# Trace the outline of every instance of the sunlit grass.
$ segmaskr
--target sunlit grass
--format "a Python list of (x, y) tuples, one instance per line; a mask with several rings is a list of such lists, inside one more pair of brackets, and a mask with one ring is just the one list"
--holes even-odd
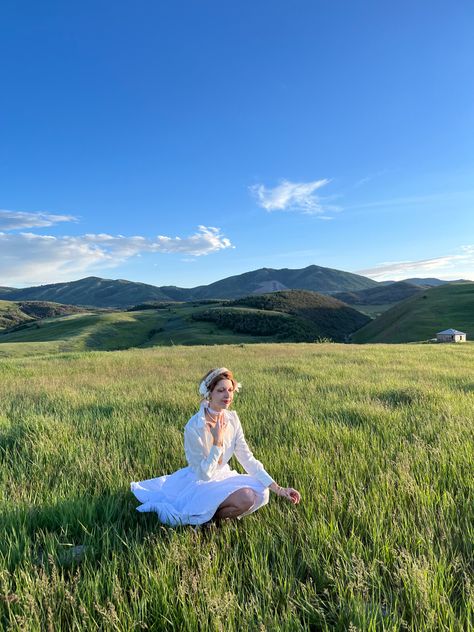
[[(350, 630), (473, 630), (474, 367), (472, 346), (370, 346), (293, 344), (158, 348), (112, 352), (67, 353), (54, 356), (0, 360), (0, 456), (1, 460), (0, 627), (10, 630)], [(161, 526), (154, 515), (137, 514), (128, 482), (172, 472), (185, 464), (182, 441), (183, 425), (198, 407), (197, 381), (210, 367), (229, 365), (244, 386), (235, 403), (253, 451), (280, 484), (295, 486), (303, 496), (297, 507), (271, 496), (270, 504), (238, 523), (230, 523), (215, 532)]]

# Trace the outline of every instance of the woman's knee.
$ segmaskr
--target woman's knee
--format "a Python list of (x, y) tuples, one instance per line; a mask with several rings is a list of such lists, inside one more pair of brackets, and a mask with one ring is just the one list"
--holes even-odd
[(244, 488), (239, 491), (239, 505), (242, 510), (246, 511), (252, 507), (256, 500), (256, 493), (250, 488)]

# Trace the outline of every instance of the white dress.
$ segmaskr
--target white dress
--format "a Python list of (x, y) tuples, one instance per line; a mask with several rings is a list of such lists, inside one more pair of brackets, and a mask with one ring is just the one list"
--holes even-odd
[[(215, 446), (210, 432), (206, 424), (204, 406), (204, 402), (198, 412), (187, 423), (184, 430), (184, 445), (188, 466), (180, 469), (171, 474), (144, 481), (131, 483), (131, 490), (142, 504), (136, 509), (141, 512), (156, 512), (161, 522), (172, 526), (201, 524), (211, 519), (219, 506), (227, 497), (238, 489), (251, 488), (256, 494), (256, 501), (249, 510), (240, 516), (248, 515), (269, 502), (269, 486), (274, 480), (265, 470), (261, 462), (255, 459), (245, 440), (240, 421), (236, 412), (225, 410), (224, 414), (227, 421), (222, 447)], [(228, 463), (233, 453), (248, 474), (240, 474), (229, 467)]]

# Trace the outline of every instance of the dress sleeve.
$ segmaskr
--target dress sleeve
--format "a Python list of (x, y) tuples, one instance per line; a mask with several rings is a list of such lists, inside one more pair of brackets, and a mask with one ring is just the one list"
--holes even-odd
[(223, 452), (223, 448), (215, 445), (212, 446), (208, 455), (206, 458), (206, 448), (198, 431), (194, 428), (186, 427), (184, 431), (184, 446), (186, 458), (189, 465), (196, 474), (200, 480), (210, 480), (217, 469), (219, 459)]
[(235, 445), (234, 450), (235, 455), (240, 464), (243, 466), (247, 473), (255, 477), (266, 487), (273, 483), (274, 479), (265, 471), (263, 464), (254, 457), (245, 439), (242, 427), (239, 419), (237, 413), (235, 413), (236, 425)]

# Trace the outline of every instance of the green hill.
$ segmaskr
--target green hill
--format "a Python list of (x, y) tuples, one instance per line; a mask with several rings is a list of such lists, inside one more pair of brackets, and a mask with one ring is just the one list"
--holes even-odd
[(70, 316), (26, 322), (15, 330), (0, 334), (0, 356), (20, 356), (74, 351), (95, 350), (118, 350), (133, 347), (147, 347), (160, 345), (235, 344), (278, 340), (273, 334), (263, 339), (261, 335), (253, 335), (235, 332), (212, 325), (208, 322), (195, 322), (191, 317), (197, 308), (190, 306), (175, 306), (174, 308), (146, 310), (134, 312), (125, 311), (77, 314)]
[(4, 301), (0, 301), (0, 330), (22, 327), (29, 321), (84, 312), (85, 310), (76, 306), (70, 305), (65, 305), (51, 302), (37, 301), (26, 301), (22, 302)]
[(350, 305), (375, 305), (395, 303), (406, 299), (424, 290), (419, 286), (404, 281), (392, 283), (388, 285), (382, 285), (351, 292), (337, 292), (332, 296)]
[(468, 340), (474, 338), (474, 283), (466, 282), (465, 283), (447, 284), (425, 290), (399, 303), (365, 326), (352, 335), (351, 340), (357, 343), (394, 343), (420, 341), (434, 338), (437, 332), (451, 327), (467, 333)]
[[(113, 350), (161, 345), (198, 345), (290, 341), (313, 341), (319, 338), (329, 338), (339, 341), (367, 322), (368, 318), (337, 300), (314, 293), (293, 291), (247, 298), (247, 305), (227, 302), (204, 301), (195, 303), (163, 303), (152, 305), (146, 303), (136, 306), (136, 311), (101, 311), (97, 313), (85, 312), (62, 317), (35, 319), (22, 311), (17, 314), (24, 320), (0, 334), (0, 356), (37, 354), (87, 350)], [(55, 305), (37, 303), (36, 316), (40, 305)], [(11, 312), (16, 304), (9, 303)]]
[(229, 306), (239, 306), (285, 313), (297, 317), (299, 321), (303, 321), (312, 325), (310, 336), (317, 332), (317, 337), (327, 337), (337, 341), (343, 341), (350, 334), (359, 329), (371, 320), (367, 316), (337, 299), (314, 292), (293, 290), (246, 297), (229, 303)]
[(216, 324), (219, 328), (227, 329), (240, 334), (247, 334), (265, 337), (269, 340), (276, 341), (312, 342), (325, 335), (315, 324), (309, 321), (280, 312), (245, 308), (228, 307), (214, 308), (203, 311), (199, 311), (193, 315), (193, 320), (211, 322)]
[(32, 317), (27, 315), (26, 313), (22, 311), (18, 304), (12, 301), (0, 300), (0, 330), (13, 327), (28, 321), (32, 320)]
[[(171, 299), (156, 286), (124, 280), (112, 280), (95, 277), (88, 277), (77, 281), (45, 285), (14, 290), (9, 288), (5, 297), (9, 300), (24, 301), (29, 300), (52, 301), (60, 303), (93, 307), (127, 307), (136, 303), (151, 300), (161, 301)], [(0, 290), (0, 298), (3, 298), (3, 294)]]

